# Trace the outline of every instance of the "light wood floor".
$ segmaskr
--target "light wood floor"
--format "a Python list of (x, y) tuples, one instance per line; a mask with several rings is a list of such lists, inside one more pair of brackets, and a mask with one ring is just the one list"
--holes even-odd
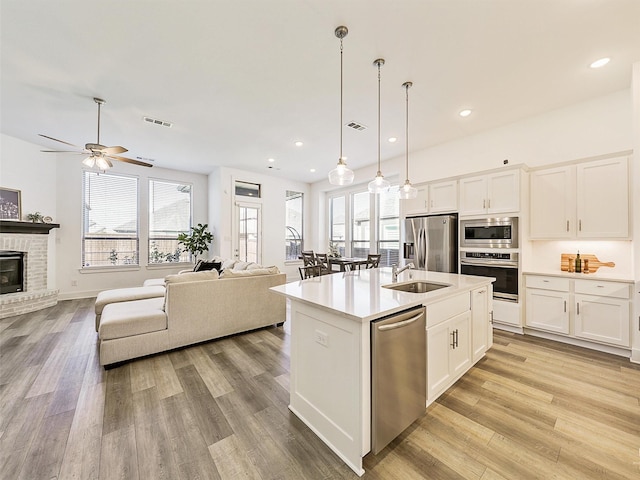
[[(266, 329), (136, 361), (106, 371), (98, 365), (92, 300), (63, 301), (53, 308), (0, 321), (0, 478), (5, 479), (313, 479), (358, 478), (288, 410), (289, 338), (283, 327)], [(378, 455), (365, 457), (365, 479), (625, 479), (640, 478), (640, 369), (626, 359), (534, 338), (496, 332), (494, 346), (484, 359), (427, 410), (426, 414)]]

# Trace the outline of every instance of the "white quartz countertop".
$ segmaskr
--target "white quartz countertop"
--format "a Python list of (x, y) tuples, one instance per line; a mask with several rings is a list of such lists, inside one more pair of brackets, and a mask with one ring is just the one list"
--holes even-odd
[(629, 276), (621, 275), (617, 273), (608, 271), (604, 268), (600, 268), (597, 272), (588, 274), (580, 273), (571, 273), (559, 270), (539, 271), (524, 271), (522, 275), (538, 275), (551, 276), (563, 278), (577, 279), (611, 281), (615, 281), (627, 283), (634, 283), (634, 280)]
[(376, 269), (365, 269), (331, 274), (289, 283), (271, 288), (271, 290), (288, 298), (306, 303), (339, 314), (357, 321), (366, 322), (419, 305), (428, 305), (463, 292), (472, 290), (489, 284), (496, 280), (491, 277), (483, 277), (416, 270), (404, 271), (398, 277), (398, 283), (421, 280), (449, 285), (447, 287), (425, 293), (410, 293), (384, 288), (383, 285), (393, 284), (390, 266)]

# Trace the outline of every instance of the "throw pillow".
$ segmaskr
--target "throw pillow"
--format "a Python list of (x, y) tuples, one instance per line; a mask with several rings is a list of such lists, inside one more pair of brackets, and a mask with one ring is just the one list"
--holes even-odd
[(199, 271), (199, 268), (203, 261), (204, 260), (198, 260), (194, 267), (192, 271), (195, 272)]
[(234, 270), (242, 271), (243, 270), (247, 270), (247, 267), (253, 263), (254, 262), (251, 262), (237, 261), (233, 267)]
[(223, 264), (220, 262), (215, 262), (199, 261), (194, 270), (194, 272), (213, 270), (214, 268), (219, 273)]
[(236, 262), (236, 260), (234, 259), (227, 259), (223, 261), (222, 268), (224, 270), (228, 269), (233, 268)]

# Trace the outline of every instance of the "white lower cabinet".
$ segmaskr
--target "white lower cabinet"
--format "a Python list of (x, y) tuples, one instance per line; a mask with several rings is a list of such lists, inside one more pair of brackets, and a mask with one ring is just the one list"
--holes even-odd
[(471, 312), (467, 311), (435, 326), (427, 329), (427, 403), (430, 403), (464, 373), (468, 370), (471, 363), (470, 320)]
[(631, 321), (630, 314), (630, 284), (621, 282), (551, 277), (534, 275), (526, 275), (526, 327), (547, 331), (594, 342), (628, 348), (630, 344)]
[(491, 310), (490, 300), (492, 295), (490, 286), (471, 291), (472, 339), (472, 359), (474, 363), (481, 358), (492, 344), (492, 328), (490, 320)]
[(615, 298), (576, 294), (575, 336), (581, 338), (626, 347), (630, 347), (630, 306), (629, 301)]

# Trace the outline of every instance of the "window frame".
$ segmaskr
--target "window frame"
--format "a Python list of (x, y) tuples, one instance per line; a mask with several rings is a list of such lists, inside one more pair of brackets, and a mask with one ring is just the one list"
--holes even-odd
[[(287, 262), (299, 261), (298, 254), (293, 254), (295, 258), (291, 257), (291, 253), (287, 253), (287, 244), (291, 241), (288, 237), (288, 232), (296, 229), (293, 227), (288, 225), (287, 216), (287, 202), (288, 202), (294, 199), (300, 199), (301, 206), (300, 211), (300, 225), (299, 240), (299, 247), (295, 250), (301, 253), (304, 249), (304, 243), (305, 237), (304, 233), (305, 221), (305, 214), (304, 210), (305, 206), (304, 192), (290, 190), (286, 190), (285, 195), (285, 229), (287, 230), (285, 233), (285, 256), (284, 261)], [(294, 235), (293, 240), (296, 240)], [(296, 194), (294, 195), (288, 195), (290, 194)]]

